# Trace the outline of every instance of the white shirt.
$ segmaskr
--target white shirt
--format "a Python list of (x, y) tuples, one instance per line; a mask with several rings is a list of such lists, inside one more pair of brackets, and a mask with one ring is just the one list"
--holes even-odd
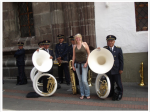
[(74, 46), (72, 43), (72, 48)]
[(108, 47), (111, 49), (112, 48), (112, 52), (114, 48), (114, 45), (113, 47)]
[(49, 50), (47, 49), (46, 50), (49, 54)]

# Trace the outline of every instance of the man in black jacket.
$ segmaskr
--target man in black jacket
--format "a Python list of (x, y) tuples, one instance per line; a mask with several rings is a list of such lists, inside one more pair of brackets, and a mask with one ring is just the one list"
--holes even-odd
[[(103, 47), (109, 50), (112, 54), (114, 58), (114, 64), (112, 68), (109, 72), (106, 73), (110, 80), (111, 84), (111, 90), (109, 96), (113, 96), (112, 99), (113, 100), (121, 100), (123, 92), (123, 88), (121, 79), (121, 75), (123, 72), (123, 63), (124, 65), (123, 58), (122, 49), (119, 47), (114, 45), (116, 38), (114, 35), (108, 35), (106, 38), (107, 42), (107, 46)], [(117, 85), (116, 89), (114, 89), (114, 85), (115, 81)]]
[[(68, 56), (69, 60), (68, 61), (72, 60), (73, 52), (73, 47), (75, 44), (74, 37), (72, 36), (68, 37), (70, 38), (71, 44), (67, 47), (69, 47), (68, 50)], [(73, 71), (75, 75), (76, 85), (79, 85), (78, 77), (77, 76), (76, 71)]]
[[(41, 48), (44, 50), (48, 53), (50, 54), (50, 59), (55, 60), (54, 53), (53, 55), (53, 50), (51, 49), (49, 49), (50, 41), (48, 40), (44, 40), (43, 43), (44, 48)], [(48, 78), (47, 80), (48, 76), (44, 76), (42, 77), (43, 79), (43, 92), (47, 92), (47, 86)], [(48, 71), (44, 73), (48, 73), (52, 75), (53, 75), (53, 67)]]
[(23, 47), (24, 43), (22, 42), (18, 42), (18, 47), (19, 49), (15, 52), (14, 57), (16, 57), (16, 65), (18, 66), (18, 70), (17, 83), (16, 85), (20, 85), (27, 84), (27, 78), (24, 71), (25, 63), (25, 59), (24, 61), (25, 55), (25, 51)]
[(63, 61), (67, 62), (68, 60), (68, 43), (64, 42), (64, 35), (59, 34), (58, 36), (57, 34), (57, 37), (59, 41), (60, 42), (56, 44), (55, 48), (55, 52), (56, 58), (59, 64), (60, 62), (61, 64), (61, 66), (58, 66), (58, 70), (59, 84), (63, 83), (63, 69), (65, 73), (65, 77), (67, 85), (70, 85), (70, 76), (68, 67), (68, 63), (62, 63), (62, 61)]

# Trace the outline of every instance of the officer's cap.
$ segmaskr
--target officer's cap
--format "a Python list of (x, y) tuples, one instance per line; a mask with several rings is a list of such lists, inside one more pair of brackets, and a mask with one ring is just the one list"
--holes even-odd
[(22, 42), (18, 42), (18, 46), (23, 46), (25, 44)]
[(74, 40), (74, 37), (72, 36), (68, 37), (71, 39), (69, 40)]
[(39, 44), (37, 45), (42, 45), (43, 43), (43, 41), (41, 41), (37, 43)]
[(113, 35), (108, 35), (106, 38), (106, 40), (116, 40), (116, 37)]
[(44, 40), (43, 43), (45, 45), (49, 45), (50, 43), (50, 41), (48, 40)]
[(64, 38), (64, 35), (60, 34), (56, 36), (59, 38), (57, 39)]

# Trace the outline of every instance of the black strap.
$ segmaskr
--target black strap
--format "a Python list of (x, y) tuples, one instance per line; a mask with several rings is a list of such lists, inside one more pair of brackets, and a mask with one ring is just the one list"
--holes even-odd
[(76, 68), (78, 68), (78, 63), (80, 66), (80, 75), (82, 75), (82, 69), (81, 64), (85, 63), (87, 62), (79, 62), (75, 61), (76, 65)]

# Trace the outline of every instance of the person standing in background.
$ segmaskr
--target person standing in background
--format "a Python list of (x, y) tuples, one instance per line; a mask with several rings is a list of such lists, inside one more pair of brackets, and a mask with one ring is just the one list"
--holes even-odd
[(20, 85), (27, 84), (27, 78), (25, 74), (24, 67), (25, 69), (25, 51), (23, 47), (24, 43), (22, 42), (18, 42), (18, 47), (19, 49), (15, 52), (14, 57), (16, 57), (16, 64), (18, 68), (18, 69), (17, 84), (15, 85)]
[(58, 66), (58, 70), (59, 84), (63, 83), (63, 69), (65, 73), (65, 78), (67, 85), (70, 85), (70, 76), (68, 67), (68, 63), (62, 63), (62, 61), (68, 61), (68, 55), (67, 57), (68, 53), (68, 43), (64, 42), (64, 35), (58, 34), (60, 35), (57, 35), (58, 40), (59, 38), (59, 43), (56, 44), (55, 48), (55, 52), (58, 63), (62, 65), (60, 66)]
[[(42, 49), (44, 50), (48, 53), (50, 54), (50, 60), (51, 58), (54, 62), (55, 58), (53, 52), (53, 50), (51, 49), (49, 49), (50, 41), (48, 40), (44, 40), (46, 41), (43, 41), (44, 48)], [(45, 76), (41, 77), (43, 78), (43, 92), (47, 92), (47, 85), (48, 79), (46, 79), (50, 76)], [(49, 71), (45, 72), (53, 75), (53, 65), (52, 67)]]
[[(71, 44), (70, 43), (68, 53), (69, 61), (72, 60), (73, 54), (73, 47), (75, 44), (74, 37), (72, 36), (68, 37), (70, 38)], [(75, 75), (76, 84), (78, 87), (79, 83), (78, 78), (76, 72), (77, 71), (73, 71)]]

